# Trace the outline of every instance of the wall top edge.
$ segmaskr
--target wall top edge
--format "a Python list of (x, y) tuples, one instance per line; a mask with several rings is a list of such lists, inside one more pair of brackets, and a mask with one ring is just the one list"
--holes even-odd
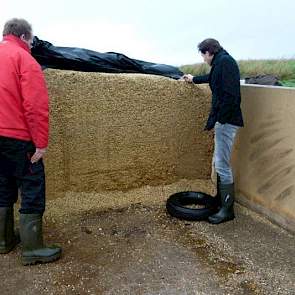
[(250, 87), (261, 88), (278, 89), (282, 89), (295, 91), (295, 87), (278, 86), (267, 85), (251, 84), (245, 84), (241, 82), (241, 87)]

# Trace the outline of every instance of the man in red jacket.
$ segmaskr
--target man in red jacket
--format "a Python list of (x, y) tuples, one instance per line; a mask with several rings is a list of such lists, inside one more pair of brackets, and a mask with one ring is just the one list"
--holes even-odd
[(20, 236), (22, 243), (22, 264), (46, 263), (57, 259), (61, 256), (61, 247), (47, 247), (43, 245), (42, 224), (42, 217), (45, 210), (45, 176), (42, 158), (45, 154), (48, 143), (48, 93), (44, 77), (40, 66), (30, 54), (31, 44), (33, 39), (32, 26), (24, 19), (11, 19), (5, 24), (3, 32), (3, 39), (0, 45), (0, 253), (7, 253), (13, 249), (20, 240), (14, 232), (13, 207), (18, 197), (18, 188), (21, 194), (20, 223)]

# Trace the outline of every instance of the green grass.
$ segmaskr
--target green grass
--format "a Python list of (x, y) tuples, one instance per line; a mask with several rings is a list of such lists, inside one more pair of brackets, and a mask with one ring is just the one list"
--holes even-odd
[(283, 86), (290, 87), (295, 87), (295, 79), (291, 79), (293, 80), (283, 80), (279, 81), (281, 82)]
[[(277, 76), (282, 84), (289, 87), (295, 87), (295, 59), (281, 59), (277, 60), (242, 60), (238, 62), (242, 79), (246, 77), (267, 74), (271, 74)], [(202, 64), (184, 65), (179, 68), (185, 73), (189, 73), (193, 75), (201, 75), (209, 72), (210, 70), (209, 66), (203, 63)]]

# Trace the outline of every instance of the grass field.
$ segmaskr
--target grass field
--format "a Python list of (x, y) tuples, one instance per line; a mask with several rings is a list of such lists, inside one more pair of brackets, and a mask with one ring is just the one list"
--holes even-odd
[[(282, 84), (289, 87), (295, 87), (295, 59), (280, 59), (278, 60), (243, 60), (238, 62), (241, 74), (241, 79), (252, 76), (267, 74), (271, 74), (277, 76)], [(203, 63), (201, 64), (186, 65), (179, 67), (183, 72), (192, 74), (193, 75), (201, 75), (209, 72), (210, 70), (209, 66)]]

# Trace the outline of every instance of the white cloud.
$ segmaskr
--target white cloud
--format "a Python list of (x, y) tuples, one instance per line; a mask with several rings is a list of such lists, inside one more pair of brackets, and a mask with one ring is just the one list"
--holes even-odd
[(70, 23), (56, 23), (53, 25), (38, 28), (38, 37), (52, 43), (56, 46), (81, 47), (101, 52), (113, 51), (125, 54), (133, 58), (142, 59), (148, 59), (150, 56), (150, 52), (154, 51), (155, 49), (151, 41), (146, 39), (138, 33), (135, 27), (130, 24), (122, 24), (102, 22), (76, 23)]
[(188, 0), (184, 2), (164, 0), (127, 0), (123, 1), (117, 0), (110, 1), (90, 0), (77, 1), (67, 0), (59, 0), (41, 1), (37, 0), (17, 1), (12, 1), (1, 2), (0, 19), (1, 30), (5, 21), (12, 17), (22, 17), (31, 22), (37, 36), (58, 46), (81, 47), (101, 52), (113, 51), (125, 54), (132, 58), (140, 59), (153, 62), (177, 65), (202, 61), (197, 52), (197, 44), (205, 38), (210, 37), (216, 38), (236, 59), (294, 57), (295, 40), (293, 35), (295, 0), (289, 0), (250, 0), (246, 3), (240, 0), (222, 0), (204, 1)]

